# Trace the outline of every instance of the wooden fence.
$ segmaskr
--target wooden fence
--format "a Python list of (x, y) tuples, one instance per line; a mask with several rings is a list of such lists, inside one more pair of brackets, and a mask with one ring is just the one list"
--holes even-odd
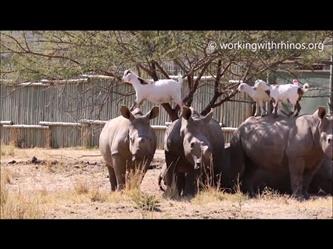
[[(11, 124), (0, 124), (1, 143), (6, 144), (13, 144), (18, 147), (24, 148), (29, 147), (41, 147), (50, 148), (73, 147), (77, 146), (88, 147), (93, 147), (98, 146), (100, 132), (106, 122), (106, 121), (81, 120), (77, 123), (49, 122), (41, 121), (39, 125), (16, 125), (9, 121)], [(163, 149), (164, 143), (164, 136), (167, 125), (152, 125), (153, 128), (157, 137), (157, 149)], [(232, 134), (236, 128), (228, 127), (221, 127), (222, 130), (225, 136), (225, 142), (229, 143)]]
[[(104, 123), (97, 123), (91, 124), (89, 120), (108, 120), (119, 115), (120, 104), (131, 106), (134, 101), (134, 90), (130, 85), (114, 82), (113, 78), (105, 76), (86, 76), (84, 78), (69, 80), (30, 82), (15, 84), (10, 84), (0, 81), (0, 138), (2, 143), (13, 142), (21, 147), (51, 147), (56, 148), (74, 146), (97, 146), (99, 135)], [(303, 82), (308, 82), (311, 88), (301, 100), (302, 113), (311, 113), (319, 106), (324, 106), (328, 103), (329, 91), (329, 72), (300, 72), (299, 79)], [(214, 109), (214, 118), (227, 127), (237, 127), (251, 114), (251, 105), (248, 97), (243, 94), (237, 94), (233, 99)], [(213, 81), (208, 77), (202, 77), (206, 83), (197, 90), (193, 100), (193, 107), (197, 110), (202, 110), (207, 104), (214, 92)], [(152, 120), (158, 139), (159, 149), (163, 144), (164, 128), (155, 128), (164, 126), (170, 119), (162, 107), (159, 116)], [(283, 72), (279, 72), (272, 81), (279, 83), (291, 82), (293, 76)], [(144, 113), (151, 109), (153, 105), (145, 101), (141, 108)], [(227, 142), (229, 141), (231, 132), (223, 127)], [(188, 92), (186, 79), (183, 85), (183, 95)]]
[[(0, 120), (11, 120), (16, 124), (33, 124), (37, 125), (40, 121), (61, 122), (77, 122), (81, 119), (102, 120), (108, 120), (119, 115), (119, 110), (121, 105), (131, 106), (134, 102), (134, 91), (131, 85), (114, 82), (112, 78), (83, 78), (83, 79), (52, 82), (35, 82), (16, 84), (5, 84), (0, 81)], [(228, 127), (237, 127), (250, 113), (250, 104), (245, 102), (227, 102), (220, 106), (214, 109), (214, 118)], [(208, 103), (213, 94), (214, 90), (212, 79), (207, 79), (205, 84), (197, 90), (192, 103), (193, 107), (197, 110), (202, 110)], [(152, 124), (157, 125), (162, 125), (169, 121), (169, 116), (162, 107), (158, 118), (152, 120)], [(250, 101), (244, 94), (238, 94), (232, 99), (236, 101)], [(142, 110), (144, 113), (151, 109), (153, 104), (147, 101), (142, 104)], [(186, 79), (183, 84), (183, 97), (188, 90)]]
[[(131, 85), (114, 82), (113, 78), (105, 76), (91, 77), (80, 78), (82, 79), (34, 82), (29, 82), (17, 84), (6, 84), (0, 81), (0, 120), (9, 120), (15, 124), (3, 123), (1, 129), (1, 142), (6, 143), (12, 142), (21, 147), (50, 147), (54, 148), (74, 146), (96, 146), (103, 123), (90, 124), (87, 120), (108, 120), (119, 115), (119, 109), (121, 105), (131, 106), (134, 101), (134, 91)], [(232, 99), (237, 102), (226, 102), (222, 105), (214, 109), (214, 118), (227, 127), (237, 127), (251, 114), (251, 105), (249, 99), (243, 94), (238, 94)], [(197, 110), (202, 110), (209, 102), (214, 90), (212, 79), (207, 78), (205, 84), (197, 90), (193, 100), (193, 107)], [(151, 121), (156, 131), (159, 142), (159, 148), (163, 144), (164, 128), (156, 128), (163, 126), (170, 121), (167, 112), (161, 107), (159, 116)], [(144, 102), (142, 110), (145, 114), (154, 106), (150, 102)], [(183, 84), (183, 95), (188, 91), (186, 79)]]

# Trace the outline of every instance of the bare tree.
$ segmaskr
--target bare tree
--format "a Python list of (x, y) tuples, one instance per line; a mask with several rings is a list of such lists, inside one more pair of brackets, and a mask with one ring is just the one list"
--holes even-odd
[[(251, 83), (254, 79), (265, 76), (267, 72), (274, 72), (278, 66), (286, 61), (298, 58), (298, 62), (303, 65), (310, 64), (319, 57), (317, 51), (301, 50), (276, 50), (270, 51), (264, 50), (252, 51), (248, 49), (227, 49), (217, 46), (212, 50), (209, 46), (212, 42), (217, 45), (222, 43), (275, 41), (314, 42), (322, 41), (332, 34), (331, 32), (320, 32), (232, 31), (223, 32), (219, 31), (81, 31), (74, 32), (70, 31), (14, 32), (5, 31), (0, 33), (0, 55), (6, 59), (1, 65), (1, 78), (9, 78), (20, 81), (44, 78), (51, 79), (57, 79), (68, 78), (89, 72), (111, 76), (116, 80), (110, 86), (108, 92), (115, 92), (115, 82), (120, 82), (123, 71), (129, 68), (135, 68), (140, 75), (150, 77), (155, 81), (161, 78), (169, 78), (171, 73), (165, 66), (165, 62), (172, 62), (181, 71), (187, 85), (188, 90), (185, 95), (183, 101), (188, 107), (192, 104), (194, 95), (201, 86), (208, 83), (203, 77), (209, 75), (213, 78), (214, 92), (206, 106), (201, 111), (202, 115), (208, 113), (210, 109), (220, 106), (226, 101), (230, 101), (237, 93), (236, 89), (238, 84), (234, 83), (230, 84), (228, 79), (236, 79)], [(169, 115), (171, 120), (178, 119), (179, 107), (173, 108), (167, 103), (162, 105)], [(120, 93), (125, 97), (130, 93)], [(104, 102), (111, 101), (106, 96)]]

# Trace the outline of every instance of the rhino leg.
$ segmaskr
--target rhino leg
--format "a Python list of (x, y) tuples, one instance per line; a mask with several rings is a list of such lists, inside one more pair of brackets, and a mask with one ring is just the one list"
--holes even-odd
[(161, 189), (164, 193), (165, 191), (165, 190), (162, 185), (162, 180), (166, 186), (166, 178), (165, 180), (167, 172), (168, 168), (167, 169), (167, 164), (165, 164), (167, 163), (163, 164), (161, 171), (158, 178), (158, 184), (160, 188), (160, 191)]
[[(248, 159), (247, 166), (243, 175), (242, 183), (244, 183), (240, 186), (240, 190), (243, 192), (244, 192), (248, 193), (251, 198), (256, 196), (256, 194), (255, 189), (259, 186), (255, 186), (255, 179), (256, 175), (255, 174), (255, 170), (251, 167), (253, 167), (251, 163)], [(237, 189), (234, 190), (237, 191)]]
[(112, 159), (112, 163), (115, 174), (115, 175), (117, 182), (117, 191), (124, 189), (125, 185), (126, 170), (126, 166), (125, 161), (127, 161), (123, 159), (118, 155), (114, 155)]
[(314, 176), (317, 171), (318, 170), (314, 170), (310, 172), (307, 172), (304, 176), (303, 183), (303, 187), (302, 191), (305, 198), (308, 199), (310, 197), (308, 193), (309, 188)]
[(290, 180), (292, 192), (292, 195), (297, 198), (303, 198), (303, 178), (304, 168), (305, 164), (304, 159), (300, 158), (292, 158), (290, 159), (289, 160), (289, 164)]
[(163, 178), (165, 185), (169, 188), (171, 188), (172, 184), (173, 180), (174, 182), (176, 171), (175, 173), (176, 167), (180, 159), (179, 156), (175, 156), (170, 153), (166, 152), (165, 155), (165, 162), (166, 164), (164, 169), (162, 169), (164, 180)]
[(109, 173), (109, 179), (111, 186), (111, 191), (115, 191), (117, 186), (117, 183), (115, 174), (114, 170), (111, 166), (107, 166)]
[(176, 178), (176, 184), (179, 196), (181, 196), (182, 193), (184, 193), (185, 183), (185, 173), (181, 172), (182, 173), (177, 173)]
[(197, 188), (197, 184), (198, 176), (195, 171), (191, 171), (187, 173), (186, 172), (185, 181), (184, 190), (183, 195), (186, 196), (193, 196), (197, 193), (198, 189)]

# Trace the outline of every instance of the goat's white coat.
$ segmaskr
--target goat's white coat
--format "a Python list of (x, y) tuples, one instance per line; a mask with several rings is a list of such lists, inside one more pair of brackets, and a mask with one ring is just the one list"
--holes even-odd
[(141, 84), (139, 80), (137, 75), (130, 71), (126, 70), (123, 77), (123, 81), (131, 84), (135, 90), (136, 94), (136, 102), (139, 106), (144, 100), (148, 100), (153, 103), (156, 104), (171, 103), (169, 102), (173, 101), (181, 107), (183, 106), (181, 94), (182, 82), (182, 76), (178, 74), (178, 81), (171, 79), (162, 79), (151, 83), (145, 84)]
[(270, 95), (274, 100), (275, 101), (273, 104), (274, 108), (281, 103), (286, 103), (289, 101), (295, 108), (295, 106), (299, 100), (300, 96), (298, 93), (298, 89), (300, 88), (305, 92), (307, 91), (309, 86), (308, 84), (304, 84), (303, 87), (299, 86), (295, 84), (290, 84), (272, 85), (268, 85), (265, 81), (261, 80), (256, 80), (255, 85), (255, 89), (265, 91), (269, 90), (270, 91)]
[(256, 103), (256, 109), (255, 116), (258, 116), (259, 114), (259, 109), (260, 107), (261, 115), (267, 114), (267, 112), (264, 107), (265, 103), (271, 100), (268, 94), (263, 90), (259, 89), (255, 89), (255, 87), (253, 87), (245, 83), (241, 83), (238, 87), (238, 91), (247, 93)]

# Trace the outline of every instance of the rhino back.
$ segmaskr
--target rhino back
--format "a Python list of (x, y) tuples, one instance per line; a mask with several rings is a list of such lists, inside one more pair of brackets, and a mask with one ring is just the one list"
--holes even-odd
[(166, 153), (167, 152), (173, 154), (179, 154), (184, 155), (183, 143), (182, 138), (180, 135), (181, 121), (182, 120), (178, 119), (171, 124), (166, 131), (164, 143), (164, 148)]
[(271, 116), (267, 116), (262, 118), (251, 117), (241, 124), (238, 130), (239, 132), (241, 146), (245, 154), (254, 164), (264, 168), (277, 170), (281, 170), (282, 165), (285, 161), (285, 154), (290, 128), (295, 124), (292, 120), (279, 117), (276, 119)]
[(129, 121), (121, 116), (113, 119), (107, 122), (103, 129), (100, 136), (100, 149), (102, 153), (111, 153), (110, 157), (111, 156), (118, 153), (124, 157), (129, 157), (129, 143), (128, 139)]
[(221, 128), (219, 123), (215, 120), (212, 119), (209, 124), (209, 127), (207, 127), (208, 133), (208, 138), (211, 143), (211, 144), (213, 147), (214, 152), (219, 153), (223, 152), (224, 150), (224, 146), (225, 144), (223, 132)]
[(320, 160), (323, 156), (319, 142), (319, 134), (317, 129), (317, 123), (315, 119), (312, 115), (304, 115), (299, 117), (295, 121), (295, 126), (291, 130), (288, 141), (288, 149), (287, 153), (291, 156), (299, 156), (307, 158), (307, 160), (313, 161), (313, 164), (318, 164), (318, 160)]
[(206, 129), (207, 129), (207, 133), (208, 139), (212, 147), (213, 153), (213, 159), (214, 167), (217, 168), (222, 168), (222, 164), (224, 163), (225, 151), (225, 144), (223, 132), (220, 125), (217, 121), (212, 119), (209, 123), (209, 125)]

